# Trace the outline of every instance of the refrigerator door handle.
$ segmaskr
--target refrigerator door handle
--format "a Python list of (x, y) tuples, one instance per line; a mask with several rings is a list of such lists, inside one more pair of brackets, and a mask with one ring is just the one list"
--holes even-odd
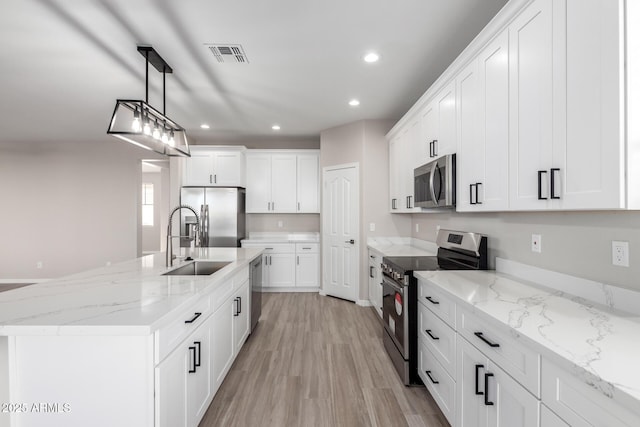
[(205, 223), (206, 235), (205, 233), (206, 239), (206, 244), (207, 248), (209, 245), (209, 207), (207, 203), (205, 206)]
[(204, 224), (205, 224), (204, 219), (204, 205), (201, 204), (200, 209), (200, 222), (199, 226), (200, 242), (199, 241), (200, 247), (204, 247), (205, 245), (206, 233), (205, 235)]

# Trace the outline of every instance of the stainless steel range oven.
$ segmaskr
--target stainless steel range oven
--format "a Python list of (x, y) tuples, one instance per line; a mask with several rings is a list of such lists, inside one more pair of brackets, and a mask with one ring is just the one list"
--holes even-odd
[(417, 371), (417, 342), (418, 338), (417, 323), (417, 280), (413, 275), (413, 271), (456, 270), (472, 270), (487, 269), (487, 237), (480, 234), (447, 230), (439, 230), (437, 237), (438, 251), (437, 256), (416, 256), (384, 257), (382, 262), (383, 280), (383, 319), (384, 327), (383, 342), (388, 354), (405, 385), (422, 384)]

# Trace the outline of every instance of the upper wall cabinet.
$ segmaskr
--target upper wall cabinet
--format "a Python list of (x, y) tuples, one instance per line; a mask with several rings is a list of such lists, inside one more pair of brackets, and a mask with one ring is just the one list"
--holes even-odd
[(319, 213), (319, 153), (315, 150), (307, 150), (311, 153), (305, 153), (298, 151), (276, 150), (248, 150), (246, 157), (247, 170), (246, 179), (246, 213)]
[(232, 147), (226, 148), (210, 146), (196, 146), (191, 148), (191, 158), (184, 158), (183, 179), (183, 185), (188, 186), (210, 186), (233, 187), (244, 187), (244, 147)]
[[(640, 139), (632, 122), (626, 119), (640, 102), (635, 86), (640, 60), (635, 60), (631, 48), (640, 44), (633, 22), (637, 21), (640, 9), (621, 0), (511, 0), (505, 7), (394, 128), (388, 134), (390, 144), (409, 129), (417, 117), (422, 122), (420, 138), (405, 153), (423, 153), (417, 156), (437, 157), (457, 149), (457, 211), (621, 209), (640, 208), (640, 188), (632, 178), (640, 175), (634, 159), (640, 157)], [(400, 164), (402, 151), (396, 149), (393, 162)]]

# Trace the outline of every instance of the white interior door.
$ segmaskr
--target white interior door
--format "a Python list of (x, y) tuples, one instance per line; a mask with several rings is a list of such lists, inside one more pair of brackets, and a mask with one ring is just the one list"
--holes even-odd
[(323, 168), (323, 207), (322, 211), (323, 223), (323, 262), (323, 289), (326, 294), (355, 302), (358, 298), (359, 291), (359, 169), (357, 164)]

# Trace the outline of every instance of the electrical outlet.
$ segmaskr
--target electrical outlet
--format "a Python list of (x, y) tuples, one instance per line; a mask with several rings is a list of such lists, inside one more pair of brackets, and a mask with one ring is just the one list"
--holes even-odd
[(621, 241), (612, 241), (612, 264), (618, 266), (629, 267), (629, 243)]
[(369, 230), (372, 232), (376, 231), (375, 230), (375, 223), (371, 222), (373, 223), (370, 223)]
[(283, 226), (283, 221), (279, 220), (277, 224), (279, 228), (282, 228)]
[(43, 267), (43, 263), (42, 261), (38, 261), (36, 264), (36, 268), (38, 269), (42, 269)]
[(415, 232), (418, 233), (419, 231), (419, 225), (417, 222), (415, 225)]
[(531, 248), (532, 252), (541, 253), (542, 251), (542, 240), (541, 235), (533, 234), (532, 233), (531, 244)]

